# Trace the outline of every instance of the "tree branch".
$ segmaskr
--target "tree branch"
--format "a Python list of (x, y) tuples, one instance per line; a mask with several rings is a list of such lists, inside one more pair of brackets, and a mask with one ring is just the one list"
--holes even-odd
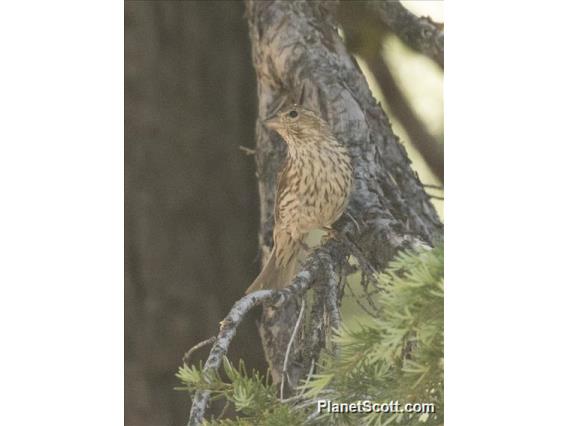
[[(261, 209), (260, 244), (266, 259), (272, 245), (273, 210), (277, 175), (286, 151), (285, 145), (278, 136), (268, 132), (260, 123), (286, 99), (291, 102), (303, 96), (305, 106), (320, 113), (329, 123), (335, 136), (350, 150), (354, 168), (354, 186), (346, 214), (334, 227), (358, 247), (375, 271), (383, 269), (398, 250), (419, 245), (432, 245), (442, 237), (442, 226), (429, 198), (411, 166), (407, 154), (392, 131), (388, 117), (374, 99), (363, 75), (346, 49), (337, 32), (337, 24), (328, 2), (286, 2), (245, 0), (252, 46), (253, 62), (256, 69), (259, 101), (258, 110), (256, 153)], [(295, 346), (302, 349), (291, 354), (290, 373), (292, 385), (297, 384), (307, 373), (331, 333), (330, 323), (338, 323), (338, 311), (325, 303), (326, 296), (334, 291), (340, 280), (330, 278), (342, 276), (348, 250), (338, 243), (338, 247), (320, 259), (333, 270), (333, 276), (323, 273), (314, 287), (314, 296), (310, 308), (310, 318), (300, 336), (304, 340)], [(292, 298), (278, 308), (264, 306), (260, 330), (266, 357), (275, 383), (280, 383), (284, 355), (300, 310), (298, 300)], [(357, 225), (348, 216), (355, 218)]]
[(381, 52), (378, 50), (370, 57), (364, 58), (369, 65), (393, 114), (404, 128), (414, 145), (428, 165), (430, 169), (443, 184), (444, 182), (444, 153), (443, 145), (433, 137), (422, 122), (416, 115), (413, 109), (407, 100), (404, 94), (397, 84), (392, 73)]
[(349, 50), (360, 56), (368, 65), (380, 87), (382, 93), (394, 116), (404, 128), (413, 144), (418, 150), (433, 173), (443, 182), (444, 176), (444, 163), (443, 144), (432, 135), (417, 115), (401, 89), (398, 85), (388, 64), (384, 59), (383, 52), (384, 41), (392, 31), (384, 23), (374, 8), (369, 15), (370, 6), (366, 7), (366, 3), (350, 2), (342, 2), (339, 11), (339, 19), (346, 35), (346, 39)]
[(426, 55), (431, 58), (443, 69), (444, 67), (444, 33), (443, 24), (437, 23), (428, 17), (418, 17), (409, 11), (398, 1), (371, 1), (366, 3), (370, 11), (376, 11), (381, 18), (383, 22), (387, 24), (398, 37), (413, 49)]
[[(255, 157), (257, 163), (261, 210), (260, 245), (266, 256), (272, 245), (273, 211), (277, 174), (285, 154), (285, 146), (278, 136), (269, 132), (259, 123), (285, 99), (292, 100), (304, 98), (304, 105), (320, 113), (329, 123), (336, 138), (350, 150), (354, 169), (354, 183), (347, 214), (333, 226), (360, 249), (374, 270), (381, 271), (398, 250), (421, 245), (433, 245), (442, 238), (442, 225), (404, 150), (393, 133), (387, 116), (372, 96), (364, 77), (338, 35), (335, 18), (331, 12), (335, 3), (298, 1), (292, 2), (245, 0), (252, 46), (253, 62), (256, 70), (259, 100)], [(263, 290), (249, 294), (237, 301), (221, 325), (218, 335), (204, 366), (204, 376), (218, 370), (241, 321), (256, 305), (264, 304), (260, 330), (265, 351), (275, 385), (281, 383), (284, 361), (300, 311), (299, 297), (310, 288), (314, 290), (313, 299), (305, 308), (309, 310), (309, 319), (298, 334), (298, 344), (291, 343), (287, 368), (290, 378), (290, 388), (295, 388), (299, 382), (313, 367), (332, 330), (339, 322), (340, 284), (344, 271), (349, 248), (337, 240), (331, 239), (309, 257), (290, 286), (279, 291)], [(210, 395), (209, 390), (198, 390), (194, 396), (188, 425), (197, 425), (202, 423)]]
[[(321, 260), (329, 255), (329, 251), (336, 250), (337, 242), (331, 241), (318, 249), (309, 257), (301, 271), (297, 275), (290, 286), (280, 290), (260, 290), (244, 296), (235, 303), (228, 314), (221, 323), (219, 332), (203, 368), (204, 378), (210, 373), (218, 370), (233, 338), (236, 334), (237, 328), (247, 314), (256, 306), (262, 303), (277, 308), (281, 306), (292, 298), (300, 296), (312, 285), (319, 275), (321, 268), (326, 262)], [(197, 390), (193, 399), (188, 426), (195, 426), (202, 423), (211, 392), (207, 390)]]

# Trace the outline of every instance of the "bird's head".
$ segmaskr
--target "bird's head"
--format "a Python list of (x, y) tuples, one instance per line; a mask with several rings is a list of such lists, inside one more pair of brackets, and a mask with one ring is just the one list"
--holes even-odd
[(278, 132), (288, 144), (300, 145), (316, 141), (323, 136), (324, 138), (331, 134), (328, 124), (316, 113), (306, 108), (299, 105), (294, 105), (285, 108), (274, 116), (264, 120), (263, 124), (268, 128)]

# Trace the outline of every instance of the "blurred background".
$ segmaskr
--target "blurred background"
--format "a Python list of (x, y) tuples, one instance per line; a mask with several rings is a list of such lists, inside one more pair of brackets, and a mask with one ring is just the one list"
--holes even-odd
[[(126, 1), (125, 6), (125, 424), (133, 426), (181, 425), (186, 423), (190, 407), (188, 394), (174, 390), (178, 380), (174, 376), (185, 352), (198, 342), (216, 334), (220, 321), (256, 276), (260, 266), (258, 248), (258, 200), (254, 159), (239, 147), (254, 148), (254, 128), (256, 116), (256, 88), (243, 1)], [(345, 2), (339, 8), (340, 32), (362, 68), (377, 99), (386, 110), (423, 183), (434, 186), (427, 190), (438, 198), (444, 193), (435, 187), (443, 186), (443, 70), (432, 60), (411, 50), (375, 17), (363, 12), (363, 2)], [(266, 370), (255, 322), (259, 317), (257, 312), (241, 325), (229, 353), (230, 359), (245, 358), (248, 367)], [(443, 23), (443, 3), (439, 1), (403, 1), (404, 6), (418, 15), (427, 15), (437, 22)], [(347, 303), (344, 314), (348, 319), (357, 315), (353, 304)], [(206, 358), (208, 347), (193, 354), (192, 362)], [(432, 199), (442, 218), (442, 200)]]

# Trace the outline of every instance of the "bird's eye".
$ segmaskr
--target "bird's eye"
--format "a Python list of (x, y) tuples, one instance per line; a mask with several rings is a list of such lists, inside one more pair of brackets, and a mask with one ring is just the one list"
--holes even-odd
[(298, 112), (294, 110), (293, 110), (289, 112), (288, 115), (291, 118), (296, 118), (298, 116)]

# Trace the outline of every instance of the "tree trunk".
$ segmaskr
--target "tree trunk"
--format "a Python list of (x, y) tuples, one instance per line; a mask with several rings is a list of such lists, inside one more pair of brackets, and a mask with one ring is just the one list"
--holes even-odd
[[(303, 90), (303, 104), (320, 113), (330, 124), (336, 137), (349, 148), (353, 159), (355, 184), (347, 212), (335, 227), (353, 244), (351, 250), (358, 249), (360, 263), (368, 263), (367, 267), (381, 270), (398, 250), (419, 245), (431, 246), (442, 237), (442, 225), (398, 138), (393, 134), (388, 118), (372, 96), (364, 77), (338, 34), (334, 14), (335, 2), (283, 2), (246, 0), (246, 6), (254, 65), (257, 73), (258, 110), (259, 120), (266, 118), (284, 99), (290, 102), (297, 100)], [(331, 244), (323, 261), (322, 274), (315, 288), (315, 296), (309, 305), (310, 319), (297, 339), (286, 370), (290, 386), (295, 386), (311, 367), (325, 343), (331, 326), (336, 322), (347, 251), (338, 244)], [(268, 132), (257, 120), (256, 157), (259, 183), (261, 224), (260, 243), (265, 254), (269, 252), (272, 242), (273, 208), (277, 172), (285, 154), (284, 144), (277, 135)], [(281, 382), (285, 355), (298, 314), (300, 303), (298, 299), (293, 300), (276, 310), (265, 305), (261, 325), (264, 349), (273, 378), (277, 383)]]
[[(174, 375), (185, 351), (199, 341), (216, 334), (218, 321), (242, 294), (256, 274), (258, 211), (253, 158), (239, 150), (239, 145), (253, 146), (256, 109), (254, 71), (250, 62), (250, 47), (242, 2), (196, 2), (126, 2), (125, 7), (125, 279), (125, 423), (134, 426), (179, 425), (186, 421), (188, 413), (187, 394), (172, 389), (179, 384)], [(248, 342), (259, 340), (253, 318), (248, 318), (239, 330), (231, 357), (247, 359), (247, 364), (265, 369), (261, 348)], [(194, 355), (197, 359), (208, 354), (205, 348)]]

